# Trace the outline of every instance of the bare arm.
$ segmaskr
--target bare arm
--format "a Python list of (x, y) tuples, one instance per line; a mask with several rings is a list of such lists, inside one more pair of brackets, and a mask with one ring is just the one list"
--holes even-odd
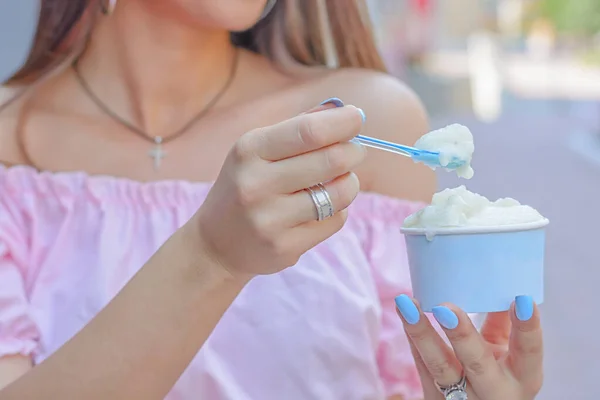
[[(245, 284), (228, 276), (195, 247), (198, 243), (189, 243), (190, 236), (180, 229), (152, 258), (107, 307), (78, 334), (51, 357), (0, 392), (0, 400), (35, 400), (43, 398), (62, 399), (163, 399), (207, 338), (222, 315)], [(11, 379), (11, 374), (23, 374), (25, 366), (22, 359), (9, 360), (3, 360), (4, 379)]]
[(31, 369), (32, 365), (31, 361), (28, 357), (19, 355), (12, 356), (8, 356), (0, 358), (0, 390), (23, 375)]

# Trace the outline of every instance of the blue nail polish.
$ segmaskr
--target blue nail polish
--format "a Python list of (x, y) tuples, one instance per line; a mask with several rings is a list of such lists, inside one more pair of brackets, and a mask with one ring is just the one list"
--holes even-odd
[(432, 309), (433, 314), (436, 319), (444, 328), (449, 329), (455, 329), (458, 325), (459, 321), (458, 318), (454, 312), (448, 308), (444, 306), (437, 306)]
[(332, 104), (336, 106), (334, 107), (344, 107), (344, 104), (342, 100), (338, 98), (334, 97), (332, 97), (322, 102), (320, 105)]
[(515, 311), (517, 318), (521, 321), (528, 321), (533, 316), (534, 308), (534, 304), (533, 300), (531, 296), (517, 296), (515, 299)]
[(363, 124), (366, 122), (366, 116), (364, 112), (361, 108), (357, 108), (361, 116)]
[(398, 309), (402, 315), (406, 322), (412, 325), (416, 324), (420, 318), (419, 311), (415, 305), (411, 298), (404, 294), (395, 298), (395, 302)]

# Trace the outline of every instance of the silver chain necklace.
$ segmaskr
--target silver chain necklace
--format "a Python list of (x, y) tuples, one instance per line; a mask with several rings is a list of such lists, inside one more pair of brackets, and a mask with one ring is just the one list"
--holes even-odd
[(115, 112), (103, 101), (97, 96), (83, 76), (79, 68), (78, 59), (72, 65), (77, 80), (79, 84), (88, 97), (92, 100), (99, 109), (112, 119), (120, 124), (143, 139), (152, 143), (153, 147), (148, 152), (149, 157), (153, 159), (153, 165), (155, 170), (159, 169), (167, 153), (163, 148), (164, 145), (178, 138), (188, 131), (192, 126), (209, 112), (218, 102), (230, 86), (234, 79), (236, 74), (239, 61), (239, 55), (240, 51), (236, 48), (229, 76), (227, 80), (221, 89), (204, 108), (194, 115), (193, 118), (182, 127), (169, 136), (151, 136), (141, 129), (121, 117)]

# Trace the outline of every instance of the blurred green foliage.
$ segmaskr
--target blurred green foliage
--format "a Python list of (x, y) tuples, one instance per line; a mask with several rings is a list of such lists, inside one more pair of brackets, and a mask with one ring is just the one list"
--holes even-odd
[(594, 35), (600, 33), (600, 0), (540, 0), (536, 7), (538, 16), (546, 18), (553, 22), (558, 32), (562, 33), (587, 36)]

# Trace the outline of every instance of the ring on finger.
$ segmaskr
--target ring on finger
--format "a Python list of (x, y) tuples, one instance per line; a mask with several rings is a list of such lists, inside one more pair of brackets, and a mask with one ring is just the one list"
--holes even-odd
[(318, 183), (318, 184), (305, 189), (310, 195), (313, 202), (315, 206), (317, 213), (317, 221), (321, 221), (325, 219), (329, 218), (334, 215), (334, 208), (331, 199), (330, 195), (325, 187), (322, 183)]
[(435, 384), (440, 392), (445, 396), (445, 400), (468, 400), (468, 397), (466, 391), (467, 382), (465, 374), (463, 372), (461, 379), (456, 383), (452, 385), (446, 386), (442, 386), (435, 382)]

